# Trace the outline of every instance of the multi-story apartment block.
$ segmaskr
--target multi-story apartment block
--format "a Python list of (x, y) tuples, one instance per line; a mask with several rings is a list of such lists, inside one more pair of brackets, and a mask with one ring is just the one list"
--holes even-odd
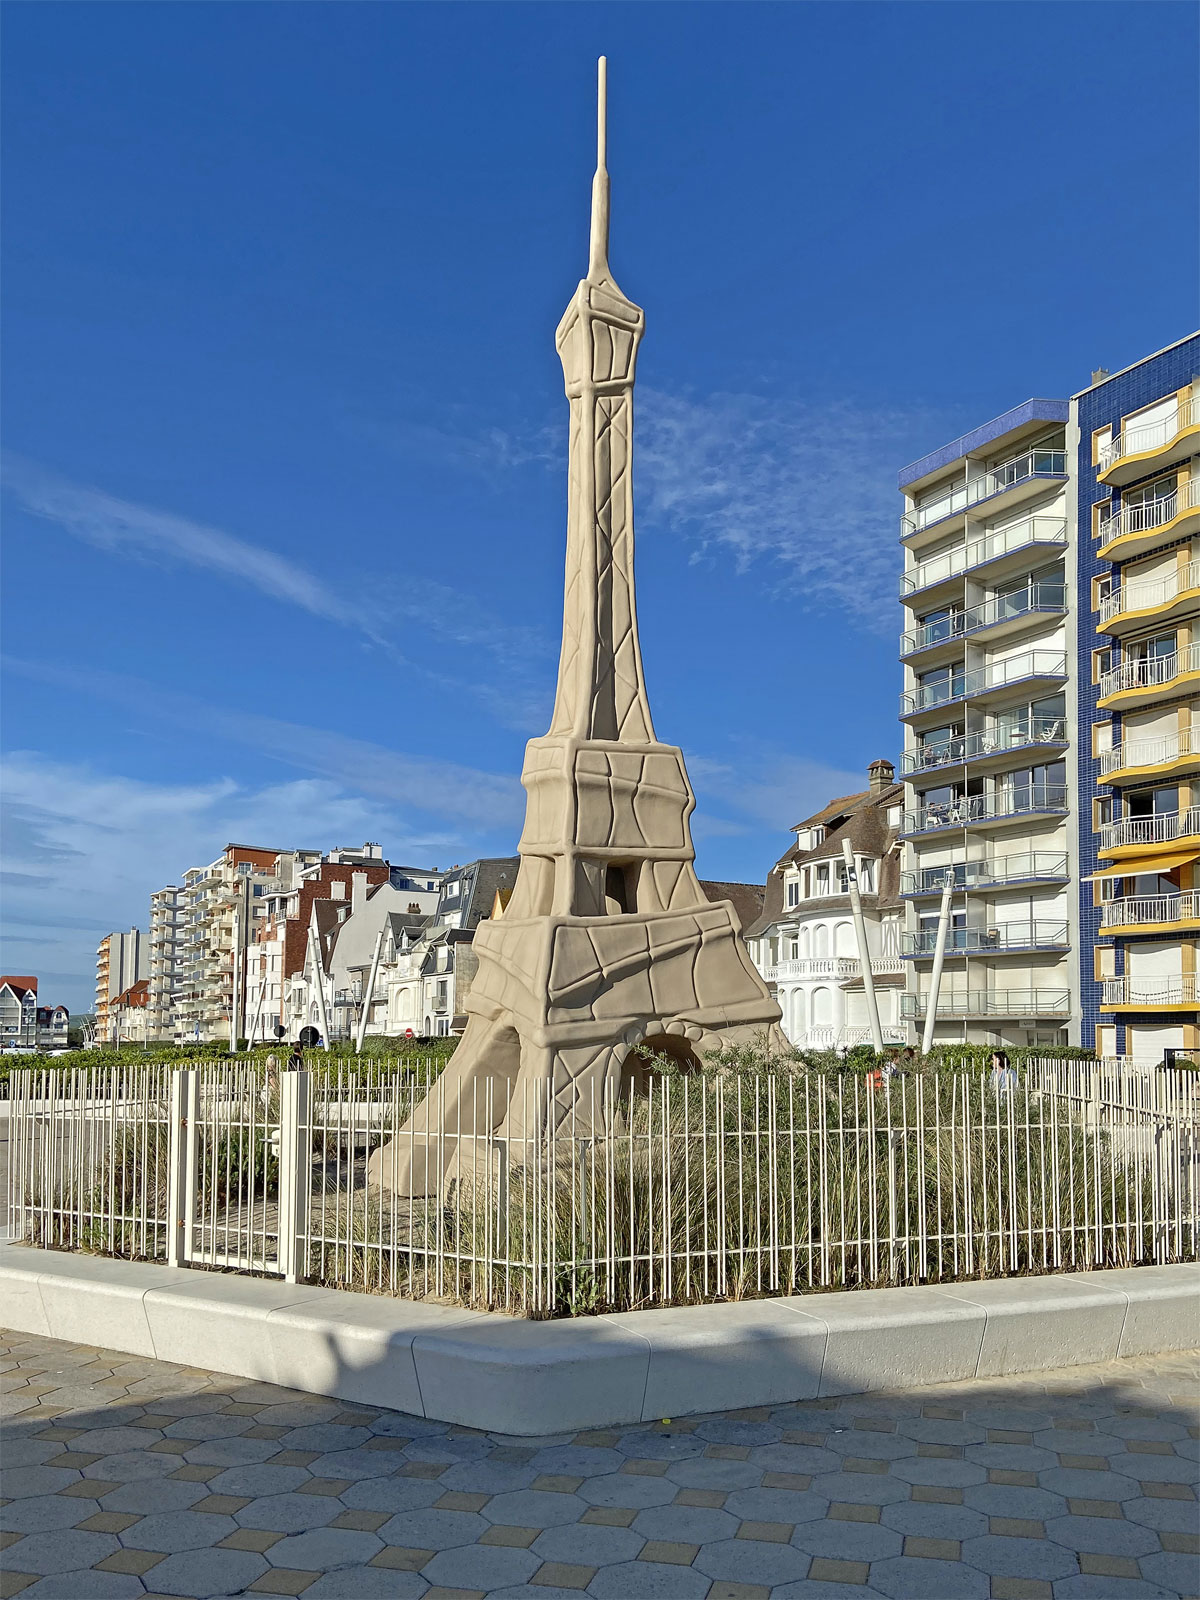
[(872, 762), (867, 790), (835, 800), (792, 828), (796, 840), (768, 876), (763, 913), (744, 929), (750, 955), (780, 1004), (784, 1033), (797, 1048), (827, 1048), (871, 1041), (866, 995), (844, 863), (843, 840), (849, 840), (854, 855), (880, 1020), (885, 1042), (903, 1043), (906, 1035), (899, 1004), (905, 971), (901, 956), (902, 904), (899, 895), (898, 837), (902, 819), (904, 791), (889, 760)]
[(1081, 619), (1077, 649), (1082, 729), (1077, 765), (1081, 798), (1079, 916), (1093, 949), (1081, 972), (1083, 1042), (1106, 1054), (1158, 1061), (1168, 1049), (1200, 1050), (1196, 949), (1200, 928), (1200, 425), (1200, 335), (1193, 335), (1115, 374), (1101, 374), (1071, 402), (1076, 429)]
[(174, 1033), (178, 1040), (228, 1039), (233, 1022), (235, 949), (244, 952), (257, 898), (276, 884), (274, 872), (279, 850), (231, 844), (208, 866), (190, 869), (184, 876), (181, 891), (182, 902), (176, 922), (178, 961), (174, 1013)]
[(899, 474), (904, 497), (902, 601), (909, 616), (901, 639), (904, 809), (901, 894), (907, 909), (902, 952), (911, 969), (901, 1008), (917, 1039), (923, 1030), (941, 894), (948, 873), (953, 883), (951, 925), (933, 1038), (938, 1041), (1056, 1044), (1078, 1037), (1078, 912), (1070, 885), (1076, 859), (1072, 815), (1078, 801), (1072, 751), (1076, 745), (1074, 531), (1067, 401), (1033, 399), (914, 463)]
[(184, 966), (185, 908), (183, 891), (179, 886), (169, 885), (151, 895), (149, 929), (149, 988), (145, 1022), (147, 1038), (154, 1040), (170, 1040), (174, 1036), (176, 1004), (182, 984)]
[(0, 1048), (29, 1050), (37, 1047), (37, 977), (25, 975), (0, 975)]
[(100, 941), (97, 952), (95, 994), (95, 1042), (100, 1046), (113, 1042), (113, 1020), (110, 1014), (110, 1004), (115, 996), (143, 977), (149, 976), (149, 951), (147, 937), (135, 927), (127, 932), (112, 932)]
[(69, 1044), (69, 1010), (64, 1005), (55, 1006), (38, 1006), (36, 1010), (36, 1043), (39, 1051), (61, 1051), (67, 1049)]

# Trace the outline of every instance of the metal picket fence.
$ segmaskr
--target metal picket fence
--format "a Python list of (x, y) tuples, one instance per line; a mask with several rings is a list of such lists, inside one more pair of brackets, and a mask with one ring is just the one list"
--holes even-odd
[[(208, 1268), (270, 1274), (344, 1288), (552, 1315), (863, 1286), (905, 1284), (1194, 1259), (1200, 1242), (1200, 1074), (1117, 1062), (1031, 1061), (1015, 1084), (971, 1068), (886, 1079), (798, 1070), (646, 1076), (617, 1095), (582, 1094), (552, 1129), (545, 1086), (479, 1081), (468, 1099), (445, 1103), (435, 1136), (407, 1125), (426, 1095), (442, 1096), (437, 1062), (282, 1072), (244, 1061), (16, 1073), (12, 1076), (10, 1212), (15, 1236), (30, 1243)], [(368, 1184), (368, 1159), (385, 1144), (401, 1153), (396, 1187)]]

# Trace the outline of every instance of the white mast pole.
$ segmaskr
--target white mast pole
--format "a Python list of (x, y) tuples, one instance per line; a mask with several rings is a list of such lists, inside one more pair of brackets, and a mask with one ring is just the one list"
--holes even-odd
[(842, 842), (843, 855), (848, 882), (855, 932), (874, 1047), (877, 1053), (883, 1053), (884, 1044), (875, 989), (865, 921), (851, 842), (845, 837)]
[(385, 931), (385, 927), (381, 927), (375, 945), (368, 982), (363, 1002), (356, 1038), (356, 1054), (360, 1054), (362, 1050), (377, 977)]
[(313, 963), (322, 1035), (325, 1051), (329, 1050), (329, 1023), (324, 984), (324, 977), (316, 931), (310, 924), (309, 935), (310, 950)]
[(932, 1044), (941, 984), (950, 918), (951, 899), (954, 887), (954, 873), (952, 868), (947, 868), (940, 907), (934, 956), (922, 1043), (922, 1054), (928, 1054)]

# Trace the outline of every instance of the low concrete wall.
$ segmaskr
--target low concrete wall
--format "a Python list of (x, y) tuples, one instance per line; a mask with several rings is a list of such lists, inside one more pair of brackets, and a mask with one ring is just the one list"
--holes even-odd
[(957, 1284), (821, 1294), (544, 1322), (250, 1278), (9, 1246), (0, 1246), (0, 1319), (7, 1328), (130, 1352), (507, 1434), (532, 1435), (843, 1394), (1035, 1371), (1200, 1346), (1200, 1263)]

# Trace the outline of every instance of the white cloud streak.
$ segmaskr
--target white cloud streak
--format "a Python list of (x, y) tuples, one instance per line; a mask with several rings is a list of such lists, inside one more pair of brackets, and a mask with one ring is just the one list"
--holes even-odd
[(929, 432), (929, 419), (910, 413), (862, 408), (847, 402), (813, 405), (736, 393), (719, 393), (696, 399), (649, 390), (640, 394), (635, 454), (635, 482), (642, 525), (661, 525), (694, 542), (697, 552), (730, 551), (740, 573), (767, 561), (806, 610), (832, 604), (871, 626), (892, 626), (900, 566), (895, 479), (890, 463), (906, 461)]

